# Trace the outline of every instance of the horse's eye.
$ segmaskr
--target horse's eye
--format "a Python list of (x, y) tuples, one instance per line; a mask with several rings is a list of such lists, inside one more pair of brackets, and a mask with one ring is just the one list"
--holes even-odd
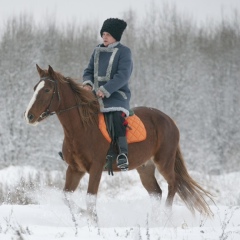
[(50, 90), (49, 89), (45, 89), (45, 91), (47, 94)]

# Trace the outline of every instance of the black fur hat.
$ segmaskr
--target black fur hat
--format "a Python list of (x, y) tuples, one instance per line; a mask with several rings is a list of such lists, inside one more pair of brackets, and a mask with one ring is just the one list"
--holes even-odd
[(116, 39), (116, 41), (120, 41), (121, 37), (123, 32), (127, 26), (127, 23), (123, 20), (116, 18), (110, 18), (106, 20), (105, 20), (102, 27), (100, 31), (100, 35), (102, 36), (103, 32), (107, 32), (111, 34), (114, 39)]

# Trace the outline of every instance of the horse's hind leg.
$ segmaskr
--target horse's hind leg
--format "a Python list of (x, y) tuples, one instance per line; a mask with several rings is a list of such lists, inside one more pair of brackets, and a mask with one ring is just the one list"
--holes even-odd
[(148, 163), (137, 168), (137, 170), (140, 176), (141, 181), (145, 189), (146, 189), (150, 196), (154, 197), (159, 198), (161, 199), (162, 195), (162, 191), (155, 177), (155, 168), (156, 168), (152, 160), (150, 160), (147, 162)]
[[(166, 205), (167, 207), (171, 207), (172, 206), (174, 197), (176, 193), (176, 175), (174, 170), (174, 166), (175, 158), (161, 158), (158, 156), (157, 158), (155, 157), (154, 161), (158, 170), (168, 183), (168, 193), (166, 201)], [(157, 161), (157, 159), (161, 159), (161, 161)]]

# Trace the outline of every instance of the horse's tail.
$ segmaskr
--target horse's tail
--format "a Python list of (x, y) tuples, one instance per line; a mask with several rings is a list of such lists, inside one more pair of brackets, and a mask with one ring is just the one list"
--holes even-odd
[(186, 205), (192, 213), (195, 213), (195, 210), (199, 211), (200, 213), (205, 214), (209, 216), (213, 214), (209, 206), (204, 197), (208, 197), (212, 202), (213, 201), (211, 193), (210, 193), (202, 188), (197, 182), (192, 179), (187, 170), (185, 164), (180, 148), (180, 146), (178, 146), (176, 154), (175, 165), (174, 169), (176, 174), (176, 180), (178, 183), (176, 187), (177, 187), (177, 192)]

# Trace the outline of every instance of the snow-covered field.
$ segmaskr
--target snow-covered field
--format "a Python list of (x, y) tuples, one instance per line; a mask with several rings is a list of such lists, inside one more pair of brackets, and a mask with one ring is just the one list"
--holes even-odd
[[(183, 240), (224, 239), (229, 239), (240, 240), (240, 193), (239, 189), (240, 183), (240, 172), (217, 176), (208, 176), (204, 175), (204, 180), (200, 181), (202, 175), (195, 173), (190, 174), (200, 182), (204, 181), (205, 188), (212, 191), (216, 198), (216, 206), (211, 206), (214, 216), (211, 220), (197, 214), (193, 217), (177, 196), (175, 200), (172, 212), (170, 213), (163, 207), (167, 186), (164, 180), (159, 175), (158, 178), (164, 193), (162, 203), (152, 202), (141, 184), (139, 180), (138, 174), (134, 171), (116, 174), (112, 177), (104, 173), (101, 183), (97, 203), (97, 209), (99, 220), (99, 227), (92, 225), (88, 218), (77, 213), (72, 205), (71, 207), (64, 204), (62, 191), (57, 188), (47, 186), (59, 181), (62, 185), (64, 182), (62, 173), (56, 172), (47, 173), (38, 171), (30, 167), (10, 167), (0, 171), (1, 194), (9, 196), (4, 203), (0, 205), (0, 240), (19, 240), (82, 239), (128, 239), (141, 240), (179, 239)], [(78, 191), (72, 194), (71, 198), (76, 204), (82, 208), (86, 207), (85, 200), (88, 177), (86, 176), (82, 181)], [(36, 204), (21, 205), (17, 204), (9, 204), (10, 191), (20, 191), (30, 202), (30, 200)], [(32, 181), (38, 179), (37, 187), (25, 189), (23, 185), (20, 187), (19, 182), (25, 180), (26, 183), (30, 177)]]

